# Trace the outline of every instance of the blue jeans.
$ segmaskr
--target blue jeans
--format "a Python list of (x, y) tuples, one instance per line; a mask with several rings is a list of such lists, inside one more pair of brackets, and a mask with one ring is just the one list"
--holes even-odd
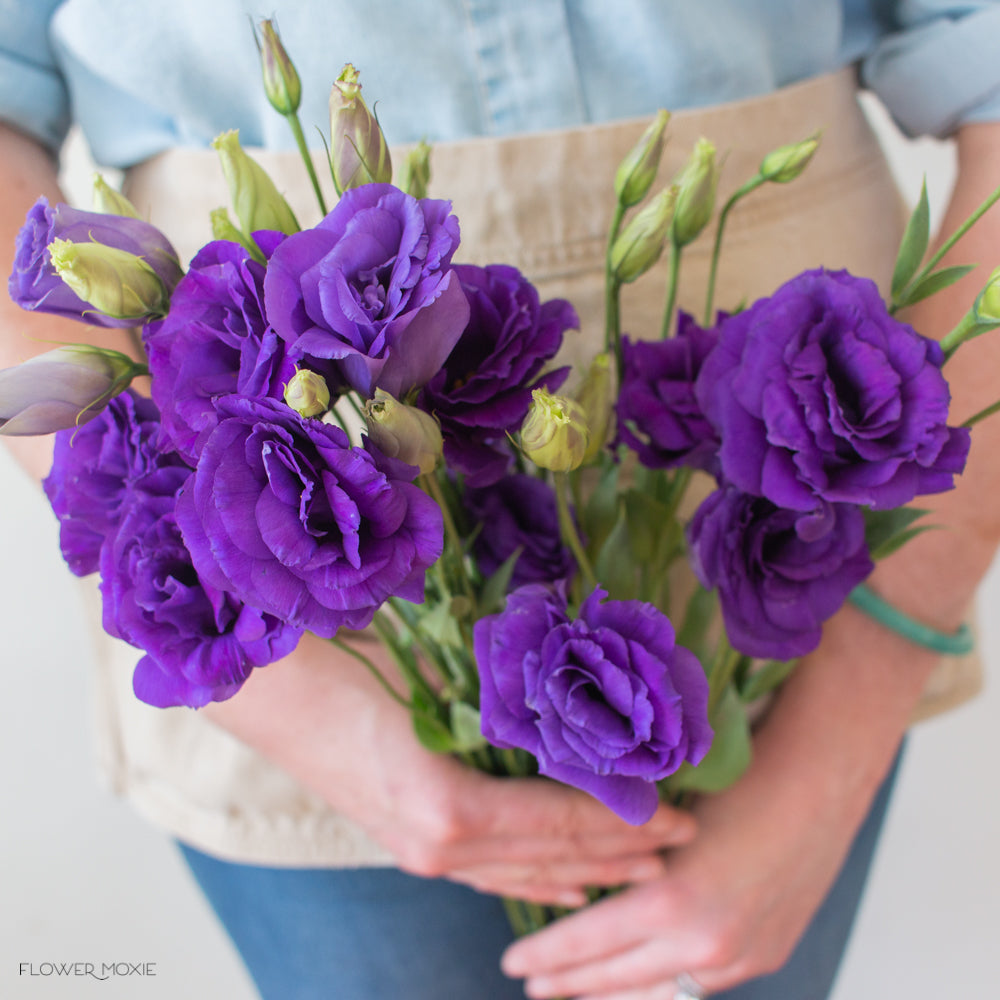
[[(387, 868), (351, 870), (269, 868), (234, 864), (215, 859), (181, 844), (184, 857), (240, 953), (264, 1000), (447, 1000), (524, 1000), (520, 984), (501, 975), (498, 957), (513, 938), (499, 901), (443, 880), (424, 880)], [(720, 1000), (823, 1000), (828, 996), (850, 932), (887, 807), (899, 760), (878, 793), (837, 881), (786, 966), (778, 972), (714, 996)]]

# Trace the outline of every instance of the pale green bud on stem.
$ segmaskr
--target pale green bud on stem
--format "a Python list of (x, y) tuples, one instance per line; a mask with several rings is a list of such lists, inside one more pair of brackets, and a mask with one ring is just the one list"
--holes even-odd
[(604, 352), (594, 357), (586, 375), (575, 395), (575, 399), (582, 411), (587, 424), (588, 444), (581, 463), (586, 465), (595, 461), (606, 443), (610, 427), (614, 400), (614, 390), (611, 366), (611, 354)]
[(430, 159), (431, 147), (422, 139), (406, 156), (403, 163), (397, 185), (401, 190), (414, 197), (420, 199), (427, 197), (431, 173), (430, 166)]
[(134, 321), (138, 324), (166, 314), (169, 307), (169, 290), (154, 270), (143, 258), (123, 250), (94, 242), (76, 243), (66, 240), (55, 239), (48, 246), (51, 261), (55, 270), (74, 293), (100, 313), (116, 319)]
[(521, 427), (520, 444), (522, 452), (537, 466), (556, 472), (569, 472), (582, 464), (589, 443), (587, 421), (582, 409), (578, 403), (568, 398), (551, 394), (543, 389), (534, 389), (532, 393), (532, 403)]
[(376, 389), (373, 398), (365, 402), (364, 414), (368, 432), (375, 445), (387, 455), (417, 467), (422, 475), (427, 475), (435, 469), (443, 451), (443, 441), (440, 427), (434, 417), (422, 410), (402, 403), (381, 389)]
[(766, 155), (759, 168), (760, 176), (767, 181), (778, 183), (787, 183), (796, 179), (805, 170), (819, 146), (819, 138), (818, 134), (796, 143), (782, 146)]
[(264, 169), (245, 152), (240, 145), (238, 131), (232, 130), (218, 136), (212, 143), (213, 147), (219, 154), (223, 172), (229, 187), (233, 208), (242, 231), (248, 237), (258, 230), (275, 230), (288, 234), (299, 232), (299, 226), (290, 207)]
[(661, 255), (669, 233), (678, 197), (678, 187), (672, 186), (661, 191), (632, 218), (612, 244), (609, 261), (611, 273), (615, 281), (622, 283), (632, 282), (652, 267)]
[(302, 416), (307, 418), (321, 416), (329, 409), (331, 396), (326, 382), (323, 377), (311, 370), (297, 370), (284, 389), (284, 400), (290, 407)]
[(672, 236), (673, 242), (678, 246), (682, 247), (693, 241), (710, 221), (715, 205), (715, 200), (720, 171), (717, 163), (715, 145), (703, 138), (698, 140), (691, 157), (675, 181), (679, 189), (675, 208)]
[(654, 120), (647, 128), (638, 142), (620, 164), (615, 176), (614, 188), (619, 204), (626, 208), (636, 205), (646, 196), (657, 174), (662, 153), (665, 129), (670, 118), (670, 112), (660, 108)]
[(262, 75), (265, 93), (272, 106), (276, 111), (285, 116), (293, 115), (298, 111), (301, 101), (301, 82), (298, 74), (281, 41), (273, 20), (265, 19), (259, 23), (260, 37), (254, 32), (261, 60)]
[(37, 356), (17, 366), (0, 371), (0, 434), (8, 436), (30, 436), (47, 434), (81, 425), (98, 415), (112, 398), (124, 390), (136, 376), (147, 374), (147, 368), (122, 353), (82, 344), (64, 346)]
[(351, 64), (347, 64), (331, 89), (329, 102), (331, 130), (330, 141), (330, 163), (333, 180), (338, 193), (370, 183), (389, 183), (393, 179), (390, 153), (380, 126), (362, 97), (358, 71)]
[(954, 328), (939, 342), (947, 359), (965, 342), (1000, 327), (1000, 268), (996, 268), (991, 274), (986, 284), (977, 297), (973, 305)]
[(94, 175), (93, 188), (93, 211), (101, 213), (139, 219), (140, 215), (129, 199), (109, 185), (98, 172)]

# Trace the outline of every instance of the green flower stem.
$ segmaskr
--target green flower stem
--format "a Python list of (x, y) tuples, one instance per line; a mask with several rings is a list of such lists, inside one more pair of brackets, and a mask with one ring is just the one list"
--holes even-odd
[(728, 638), (723, 631), (709, 673), (709, 687), (708, 718), (711, 723), (718, 706), (734, 675), (743, 656), (730, 645)]
[(960, 346), (967, 341), (996, 329), (1000, 324), (994, 320), (977, 317), (975, 305), (950, 332), (941, 339), (940, 345), (945, 355), (945, 362), (950, 359)]
[(299, 118), (297, 114), (293, 112), (286, 117), (295, 138), (296, 143), (305, 165), (322, 213), (325, 217), (328, 211), (311, 157), (308, 150)]
[(962, 427), (969, 428), (984, 419), (999, 411), (1000, 413), (1000, 401), (999, 401), (985, 408), (963, 422)]
[(677, 294), (679, 281), (680, 263), (682, 248), (671, 234), (670, 247), (670, 258), (668, 286), (666, 304), (663, 317), (661, 333), (662, 339), (667, 339), (671, 336), (672, 320)]
[(412, 703), (400, 695), (392, 686), (382, 672), (369, 657), (347, 643), (334, 636), (327, 640), (335, 647), (351, 656), (364, 665), (380, 684), (387, 693), (400, 705), (408, 711), (412, 711), (413, 707)]
[(620, 300), (621, 284), (614, 276), (611, 266), (611, 249), (618, 236), (625, 213), (625, 209), (619, 201), (616, 206), (610, 227), (606, 253), (605, 278), (605, 351), (610, 354), (613, 350), (616, 361), (618, 383), (620, 384), (622, 372), (620, 317)]
[[(901, 298), (905, 296), (906, 292), (920, 283), (955, 245), (972, 227), (1000, 198), (1000, 187), (997, 187), (939, 248), (931, 258), (911, 280), (900, 294)], [(899, 307), (894, 300), (890, 308), (890, 312), (895, 312)]]
[(447, 540), (452, 550), (452, 555), (459, 584), (464, 594), (471, 603), (471, 615), (474, 620), (478, 617), (476, 595), (465, 566), (463, 541), (452, 516), (448, 502), (434, 473), (420, 475), (420, 482), (426, 492), (435, 500), (442, 512), (445, 534)]
[(582, 542), (569, 510), (568, 497), (570, 486), (567, 473), (563, 472), (554, 473), (559, 525), (563, 540), (569, 545), (588, 591), (593, 590), (597, 583), (596, 576), (584, 549)]
[[(438, 695), (434, 688), (429, 684), (417, 667), (415, 661), (411, 663), (404, 656), (398, 646), (398, 638), (395, 628), (383, 611), (377, 611), (373, 619), (373, 625), (379, 635), (381, 641), (412, 690), (419, 689), (429, 698), (436, 699)], [(440, 665), (421, 648), (427, 660), (436, 670), (446, 684), (451, 682), (452, 678), (442, 670)]]
[(711, 326), (718, 267), (721, 254), (723, 235), (729, 213), (739, 200), (766, 182), (766, 178), (759, 174), (739, 188), (727, 201), (720, 213), (718, 220), (710, 267), (703, 324), (707, 328)]

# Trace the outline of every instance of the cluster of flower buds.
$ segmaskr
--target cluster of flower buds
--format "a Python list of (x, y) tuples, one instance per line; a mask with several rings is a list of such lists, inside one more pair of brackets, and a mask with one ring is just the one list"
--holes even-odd
[(346, 190), (370, 183), (389, 183), (393, 175), (389, 150), (380, 126), (362, 97), (358, 71), (351, 64), (347, 64), (332, 87), (329, 100), (331, 134), (330, 139), (330, 163), (334, 184), (339, 194)]

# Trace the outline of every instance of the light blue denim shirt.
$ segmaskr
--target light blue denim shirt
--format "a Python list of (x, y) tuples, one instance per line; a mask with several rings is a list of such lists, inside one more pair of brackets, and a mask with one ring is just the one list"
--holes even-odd
[[(326, 125), (329, 87), (345, 62), (355, 63), (391, 143), (535, 131), (651, 114), (658, 107), (682, 109), (752, 96), (858, 61), (865, 84), (881, 96), (900, 125), (910, 134), (946, 134), (962, 122), (1000, 118), (999, 0), (537, 0), (290, 0), (276, 9), (281, 34), (304, 81), (303, 123), (316, 145)], [(251, 25), (260, 4), (251, 0), (0, 0), (0, 116), (57, 149), (72, 118), (79, 122), (99, 164), (126, 167), (171, 146), (203, 146), (224, 129), (239, 128), (243, 144), (285, 149), (291, 142), (287, 125), (264, 101)]]

